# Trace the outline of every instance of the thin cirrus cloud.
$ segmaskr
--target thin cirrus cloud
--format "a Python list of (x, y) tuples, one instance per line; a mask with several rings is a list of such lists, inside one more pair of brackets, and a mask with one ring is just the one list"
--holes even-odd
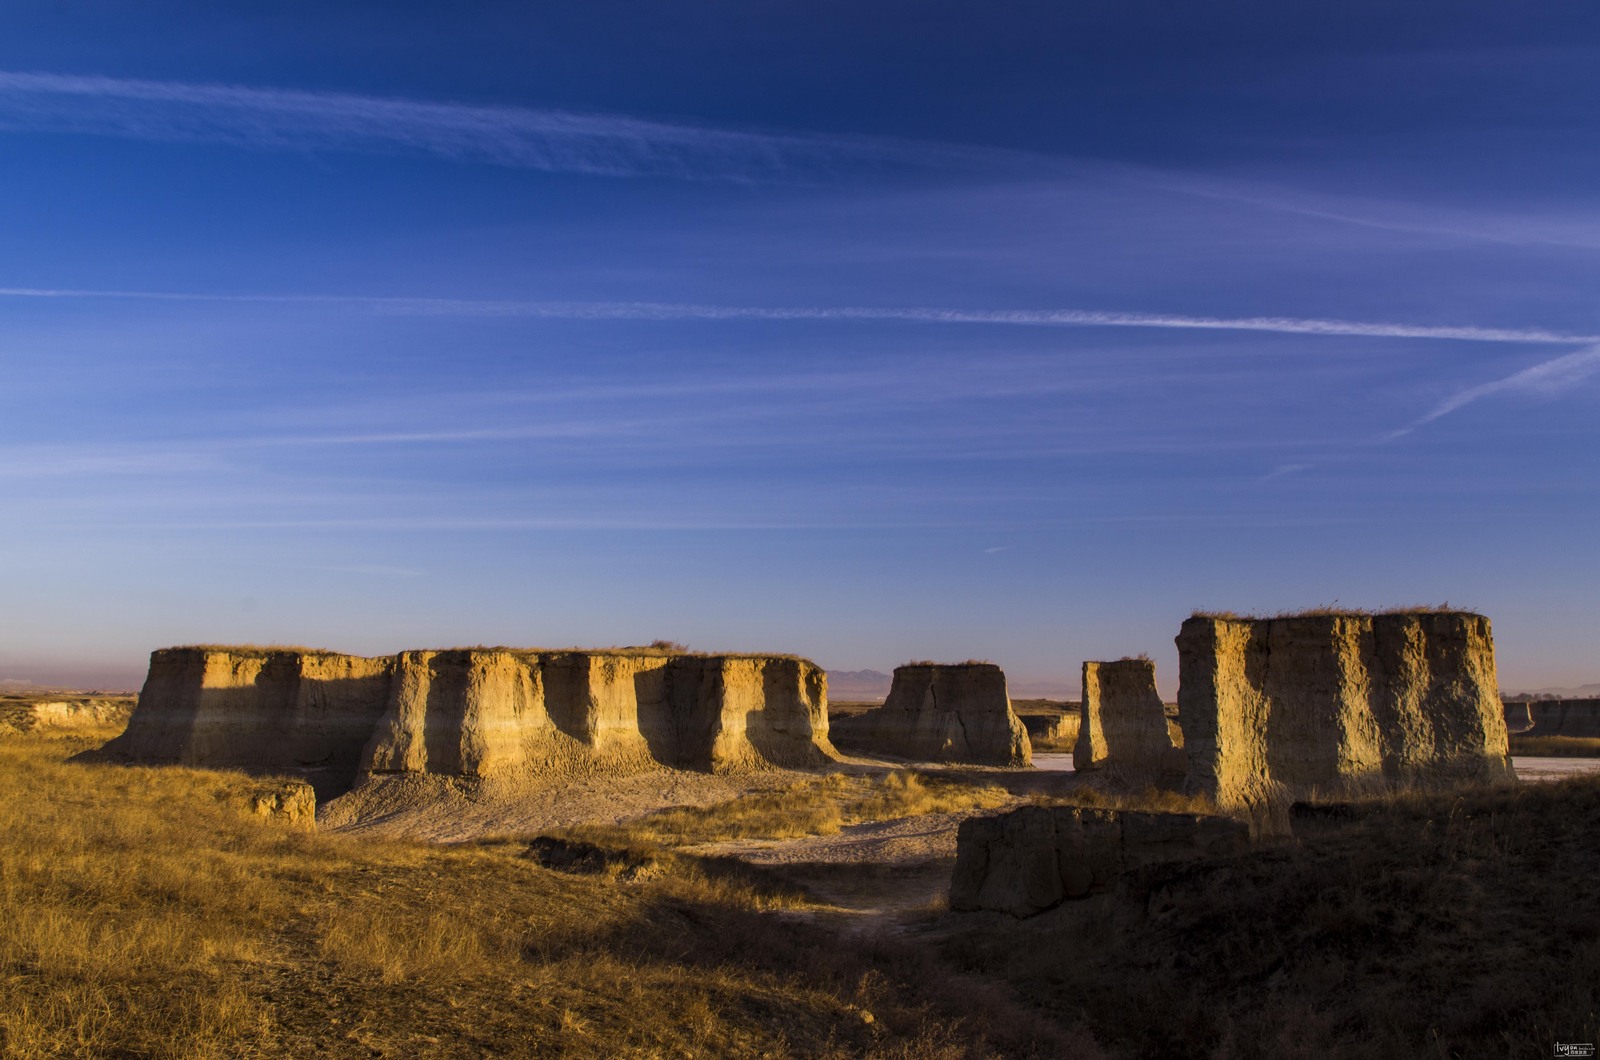
[(1600, 345), (1593, 345), (1534, 365), (1498, 379), (1463, 389), (1440, 402), (1427, 413), (1410, 424), (1386, 435), (1385, 439), (1397, 438), (1459, 410), (1483, 398), (1502, 393), (1520, 393), (1544, 396), (1555, 396), (1581, 384), (1600, 372)]
[(1045, 158), (1000, 150), (870, 136), (781, 134), (647, 120), (621, 115), (497, 105), (475, 105), (327, 92), (0, 70), (0, 130), (56, 131), (154, 141), (222, 143), (268, 150), (410, 151), (462, 161), (555, 172), (734, 180), (791, 179), (834, 168), (877, 167), (925, 169), (1047, 165)]
[(1600, 337), (1541, 329), (1412, 324), (1278, 316), (1228, 317), (1073, 309), (976, 309), (916, 307), (815, 306), (807, 307), (737, 306), (688, 303), (610, 301), (562, 302), (328, 295), (219, 294), (212, 293), (0, 287), (0, 298), (100, 299), (326, 305), (345, 306), (398, 314), (493, 317), (498, 316), (578, 320), (705, 321), (844, 321), (1031, 326), (1036, 327), (1119, 327), (1194, 330), (1254, 331), (1291, 334), (1569, 345), (1600, 343)]
[(1384, 200), (1310, 191), (1260, 181), (1122, 165), (1119, 172), (1124, 181), (1191, 197), (1241, 204), (1275, 213), (1305, 217), (1337, 224), (1419, 236), (1440, 237), (1453, 241), (1589, 249), (1600, 248), (1600, 220), (1587, 211), (1576, 215), (1570, 209), (1558, 214), (1521, 213), (1486, 210), (1453, 209), (1416, 201)]

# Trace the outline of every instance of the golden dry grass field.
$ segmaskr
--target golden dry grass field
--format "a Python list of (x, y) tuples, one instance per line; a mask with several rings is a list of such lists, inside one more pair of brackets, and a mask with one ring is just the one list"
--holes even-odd
[(684, 858), (637, 882), (548, 871), (522, 856), (527, 844), (507, 841), (445, 847), (340, 838), (253, 816), (244, 808), (259, 782), (236, 773), (71, 763), (68, 757), (105, 739), (27, 734), (0, 739), (0, 1052), (8, 1056), (855, 1056), (1049, 1055), (1073, 1040), (995, 993), (974, 1005), (971, 988), (922, 949), (894, 940), (842, 942), (831, 928), (803, 914), (807, 899), (794, 888)]
[[(316, 832), (250, 813), (251, 796), (272, 782), (231, 772), (84, 764), (69, 760), (111, 734), (34, 731), (0, 737), (0, 1054), (10, 1057), (480, 1057), (1197, 1057), (1232, 1058), (1547, 1057), (1554, 1043), (1600, 1037), (1600, 844), (1600, 779), (1395, 797), (1301, 812), (1299, 841), (1228, 859), (1147, 869), (1102, 895), (1020, 922), (1000, 914), (948, 914), (937, 902), (877, 920), (852, 919), (807, 888), (883, 866), (758, 865), (685, 851), (694, 844), (850, 833), (882, 818), (933, 819), (1015, 801), (1000, 771), (823, 775), (704, 809), (666, 809), (617, 826), (569, 830), (616, 855), (591, 872), (552, 871), (530, 856), (527, 836), (453, 845), (382, 841)], [(1045, 799), (1192, 811), (1196, 805), (1174, 794), (1049, 791)]]
[(1584, 737), (1549, 736), (1543, 737), (1519, 735), (1510, 736), (1510, 748), (1513, 756), (1547, 757), (1578, 757), (1587, 758), (1600, 757), (1600, 739)]

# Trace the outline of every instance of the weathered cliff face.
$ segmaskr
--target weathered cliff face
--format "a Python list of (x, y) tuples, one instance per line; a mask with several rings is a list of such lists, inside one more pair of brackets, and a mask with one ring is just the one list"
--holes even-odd
[(1026, 806), (1005, 814), (967, 818), (959, 827), (950, 899), (953, 911), (997, 910), (1022, 918), (1047, 910), (1066, 900), (1104, 891), (1118, 875), (1157, 863), (1237, 853), (1249, 848), (1249, 834), (1245, 823), (1223, 816), (1152, 813), (1060, 807)]
[(839, 723), (836, 736), (844, 746), (919, 760), (1012, 766), (1028, 765), (1031, 760), (1031, 747), (1026, 729), (1011, 707), (1003, 670), (988, 662), (950, 665), (914, 664), (896, 668), (891, 691), (883, 706)]
[(1191, 617), (1176, 639), (1180, 657), (1179, 705), (1187, 754), (1189, 789), (1227, 806), (1257, 806), (1320, 793), (1337, 794), (1378, 782), (1399, 785), (1457, 780), (1510, 778), (1504, 713), (1498, 698), (1492, 638), (1486, 617), (1463, 612), (1406, 612), (1380, 615), (1328, 614), (1266, 619)]
[(665, 766), (706, 771), (821, 764), (833, 757), (827, 729), (825, 673), (809, 662), (788, 658), (646, 655), (576, 652), (420, 651), (397, 656), (389, 704), (364, 754), (365, 773), (437, 773), (481, 777), (517, 772), (558, 773), (600, 768), (619, 771)]
[[(1563, 700), (1535, 700), (1526, 702), (1524, 709), (1530, 725), (1524, 734), (1531, 737), (1558, 736), (1585, 738), (1600, 738), (1600, 699), (1567, 699)], [(1508, 713), (1512, 704), (1507, 704)]]
[(139, 761), (260, 769), (320, 769), (345, 775), (410, 773), (468, 777), (634, 771), (664, 766), (709, 771), (818, 764), (834, 757), (827, 733), (825, 673), (805, 660), (774, 657), (492, 650), (411, 651), (389, 658), (361, 658), (327, 653), (217, 648), (153, 652), (150, 673), (126, 732), (104, 748), (108, 755)]
[(1525, 734), (1534, 725), (1529, 701), (1504, 701), (1504, 713), (1508, 734)]
[(1174, 747), (1164, 706), (1156, 687), (1154, 662), (1147, 659), (1125, 659), (1111, 662), (1084, 662), (1082, 674), (1083, 696), (1078, 739), (1074, 749), (1074, 768), (1078, 772), (1112, 768), (1132, 777), (1152, 777), (1171, 765)]
[(295, 650), (272, 650), (176, 648), (152, 652), (149, 673), (125, 732), (105, 746), (105, 753), (138, 761), (252, 769), (323, 769), (353, 778), (363, 750), (386, 705), (391, 661)]
[(1023, 712), (1018, 715), (1026, 730), (1032, 747), (1036, 749), (1046, 745), (1065, 749), (1075, 744), (1080, 732), (1080, 713), (1077, 709), (1058, 714), (1032, 713)]

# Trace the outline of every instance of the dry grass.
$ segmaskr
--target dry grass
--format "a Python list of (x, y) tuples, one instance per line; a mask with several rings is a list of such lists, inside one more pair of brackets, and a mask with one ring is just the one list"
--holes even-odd
[(1244, 614), (1228, 610), (1216, 610), (1196, 609), (1191, 614), (1190, 618), (1232, 621), (1256, 621), (1319, 617), (1371, 618), (1383, 616), (1461, 613), (1475, 613), (1471, 609), (1454, 606), (1448, 603), (1412, 605), (1369, 609), (1346, 607), (1335, 602), (1304, 609), (1289, 609), (1267, 614)]
[[(1063, 1054), (1084, 1041), (1020, 1010), (1003, 991), (966, 984), (927, 952), (893, 940), (852, 939), (784, 909), (794, 902), (728, 873), (669, 857), (666, 873), (637, 883), (551, 872), (522, 857), (523, 844), (493, 843), (447, 848), (356, 840), (295, 830), (250, 816), (236, 805), (258, 782), (235, 773), (72, 764), (66, 759), (92, 742), (28, 734), (0, 740), (0, 1056), (701, 1056), (944, 1057)], [(913, 801), (885, 790), (879, 799)]]
[[(639, 657), (683, 657), (717, 659), (779, 659), (804, 662), (810, 661), (789, 653), (735, 653), (690, 651), (675, 642), (657, 641), (645, 646), (578, 647), (549, 648), (478, 644), (438, 648), (403, 649), (441, 654), (456, 652), (506, 653), (521, 656), (564, 655), (597, 655)], [(172, 646), (159, 651), (186, 651), (265, 655), (287, 653), (369, 659), (391, 659), (399, 653), (382, 654), (370, 657), (353, 655), (328, 649), (286, 644), (197, 644)]]
[(1179, 792), (1154, 786), (1124, 789), (1114, 786), (1086, 785), (1074, 788), (1065, 795), (1036, 795), (1031, 801), (1041, 805), (1074, 806), (1095, 809), (1112, 809), (1154, 813), (1219, 814), (1216, 804), (1203, 796), (1183, 794)]
[(977, 812), (1002, 806), (1011, 798), (1002, 787), (976, 780), (902, 770), (875, 776), (850, 776), (835, 774), (808, 779), (776, 791), (757, 792), (705, 808), (672, 807), (615, 826), (583, 826), (567, 830), (562, 834), (589, 842), (633, 848), (667, 848), (738, 839), (785, 839), (834, 834), (851, 825), (934, 813)]
[(1509, 739), (1510, 753), (1514, 756), (1557, 757), (1600, 757), (1600, 738), (1553, 736), (1527, 736), (1512, 734)]
[[(299, 645), (274, 643), (264, 644), (247, 643), (243, 644), (194, 644), (178, 645), (156, 650), (164, 652), (188, 651), (193, 652), (224, 652), (236, 654), (269, 654), (290, 653), (312, 655), (347, 656), (349, 654), (322, 648)], [(358, 658), (365, 658), (358, 656), (348, 656)]]
[(830, 697), (827, 704), (830, 720), (836, 718), (851, 718), (883, 706), (883, 700), (836, 700)]

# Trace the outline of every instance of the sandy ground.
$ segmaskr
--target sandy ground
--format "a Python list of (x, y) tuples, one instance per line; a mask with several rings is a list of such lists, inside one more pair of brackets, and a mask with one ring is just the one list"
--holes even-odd
[(784, 878), (807, 889), (815, 899), (829, 906), (821, 915), (843, 919), (852, 931), (892, 929), (908, 914), (941, 908), (946, 899), (955, 862), (957, 830), (966, 813), (933, 814), (851, 826), (832, 836), (815, 836), (783, 841), (733, 841), (684, 848), (686, 853), (737, 858), (748, 863), (781, 870)]
[[(792, 769), (733, 775), (714, 775), (688, 771), (661, 770), (624, 777), (582, 777), (542, 785), (484, 782), (469, 784), (451, 778), (409, 775), (374, 778), (318, 808), (318, 824), (325, 829), (381, 837), (453, 843), (487, 836), (534, 835), (548, 829), (585, 823), (619, 823), (667, 806), (706, 806), (754, 792), (789, 786), (816, 773)], [(953, 855), (956, 818), (930, 817), (854, 826), (835, 836), (740, 846), (739, 850), (714, 850), (758, 862), (799, 861), (834, 863), (851, 860), (871, 860), (889, 864)], [(834, 768), (848, 773), (871, 773), (914, 765), (924, 770), (957, 772), (1003, 786), (1019, 797), (1075, 785), (1070, 753), (1041, 753), (1034, 756), (1034, 770), (975, 769), (950, 770), (940, 765), (860, 756), (848, 756)], [(1521, 779), (1538, 783), (1600, 770), (1600, 758), (1518, 758), (1512, 760)]]
[(977, 767), (954, 768), (940, 764), (850, 755), (826, 770), (774, 770), (724, 775), (665, 769), (618, 777), (598, 774), (540, 783), (525, 781), (468, 781), (442, 776), (409, 774), (374, 777), (317, 808), (318, 828), (371, 837), (454, 843), (488, 837), (533, 836), (550, 829), (586, 823), (615, 824), (667, 807), (712, 805), (754, 792), (782, 788), (827, 772), (866, 774), (913, 767), (930, 773), (948, 772), (973, 776), (1023, 795), (1073, 783), (1059, 771), (1017, 770)]
[[(786, 787), (817, 773), (791, 770), (720, 776), (693, 772), (664, 770), (627, 777), (588, 777), (545, 786), (468, 784), (437, 777), (397, 776), (374, 779), (318, 809), (318, 823), (324, 829), (374, 837), (456, 842), (494, 836), (532, 836), (553, 828), (584, 823), (619, 823), (667, 806), (705, 806), (757, 791)], [(895, 931), (916, 919), (917, 912), (942, 908), (955, 860), (957, 831), (965, 812), (927, 815), (852, 825), (833, 835), (781, 840), (743, 840), (686, 847), (684, 853), (733, 858), (780, 872), (828, 907), (821, 915), (839, 918), (852, 931)], [(966, 775), (1005, 787), (1013, 796), (1007, 807), (1025, 802), (1030, 795), (1062, 792), (1079, 784), (1068, 753), (1040, 753), (1032, 770), (958, 769), (886, 758), (846, 757), (834, 769), (851, 773), (872, 773), (909, 766)], [(1600, 770), (1600, 758), (1519, 758), (1513, 760), (1519, 776), (1527, 782), (1546, 782)]]
[(549, 829), (587, 823), (615, 824), (667, 806), (707, 806), (754, 792), (787, 786), (812, 774), (788, 769), (727, 776), (665, 769), (623, 777), (581, 777), (549, 784), (506, 782), (464, 783), (454, 778), (418, 775), (383, 776), (370, 779), (318, 808), (318, 828), (370, 837), (455, 842), (491, 837), (533, 836)]
[(1590, 773), (1600, 773), (1600, 758), (1556, 757), (1538, 757), (1522, 756), (1511, 759), (1513, 766), (1519, 778), (1527, 782), (1553, 781)]

